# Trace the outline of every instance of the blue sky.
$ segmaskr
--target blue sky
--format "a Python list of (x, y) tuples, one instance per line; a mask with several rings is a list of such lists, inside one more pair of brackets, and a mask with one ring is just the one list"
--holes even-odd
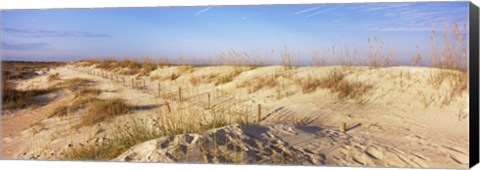
[[(83, 58), (112, 57), (124, 58), (129, 57), (148, 57), (153, 58), (161, 56), (177, 58), (181, 55), (199, 59), (212, 57), (217, 53), (231, 49), (243, 52), (267, 53), (273, 50), (279, 51), (285, 46), (295, 55), (305, 60), (310, 60), (312, 51), (327, 49), (334, 45), (336, 48), (345, 47), (352, 49), (367, 50), (367, 37), (379, 36), (384, 42), (386, 46), (395, 50), (400, 60), (410, 61), (411, 56), (418, 52), (427, 55), (432, 29), (443, 30), (446, 24), (454, 22), (461, 24), (468, 24), (468, 2), (423, 2), (419, 3), (383, 3), (284, 5), (186, 7), (75, 9), (26, 10), (9, 10), (1, 11), (2, 23), (1, 42), (2, 60), (42, 60), (69, 61)], [(419, 50), (415, 49), (419, 44)]]

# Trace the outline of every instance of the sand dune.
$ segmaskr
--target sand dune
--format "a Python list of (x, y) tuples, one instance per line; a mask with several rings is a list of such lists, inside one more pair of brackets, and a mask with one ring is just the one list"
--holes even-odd
[[(260, 124), (244, 125), (234, 124), (201, 132), (161, 137), (138, 144), (116, 157), (114, 161), (169, 162), (194, 162), (270, 164), (293, 164), (339, 166), (375, 166), (447, 168), (468, 168), (468, 98), (468, 90), (451, 96), (455, 83), (452, 79), (445, 79), (436, 84), (435, 74), (440, 72), (456, 75), (456, 71), (414, 67), (390, 67), (382, 68), (333, 66), (329, 67), (302, 67), (286, 70), (279, 66), (257, 67), (259, 68), (224, 66), (197, 67), (188, 69), (173, 66), (158, 69), (145, 76), (135, 75), (126, 77), (128, 83), (123, 83), (121, 77), (105, 78), (83, 72), (84, 70), (101, 71), (93, 66), (85, 67), (72, 64), (51, 70), (47, 74), (60, 73), (60, 81), (75, 78), (81, 78), (93, 81), (88, 88), (101, 90), (98, 99), (123, 98), (130, 106), (135, 106), (134, 113), (118, 116), (113, 120), (102, 122), (92, 126), (76, 126), (84, 110), (76, 110), (75, 114), (64, 117), (46, 118), (46, 114), (60, 105), (64, 105), (74, 98), (74, 94), (66, 90), (57, 93), (55, 99), (43, 106), (13, 111), (13, 113), (2, 117), (3, 124), (2, 157), (6, 159), (60, 159), (64, 151), (77, 146), (86, 146), (109, 139), (114, 130), (134, 119), (140, 118), (147, 121), (161, 114), (166, 114), (162, 108), (167, 101), (173, 108), (179, 105), (175, 97), (159, 97), (157, 92), (160, 85), (162, 94), (169, 92), (174, 96), (181, 87), (185, 100), (192, 102), (196, 110), (205, 110), (206, 94), (213, 91), (226, 93), (220, 101), (231, 107), (254, 107), (243, 113), (255, 118), (257, 105), (262, 104), (262, 118)], [(336, 70), (340, 70), (345, 74), (342, 80), (353, 84), (357, 82), (367, 88), (356, 95), (339, 99), (339, 93), (327, 88), (317, 88), (310, 92), (304, 92), (298, 81), (305, 80), (311, 77), (324, 77)], [(17, 83), (16, 88), (20, 89), (49, 87), (55, 83), (47, 80), (48, 75), (44, 74)], [(212, 82), (223, 75), (236, 75), (230, 80), (216, 85)], [(339, 123), (346, 123), (346, 132), (339, 132)], [(130, 87), (132, 78), (139, 83), (135, 89)], [(258, 89), (253, 88), (257, 81), (264, 81)], [(179, 74), (174, 80), (169, 80), (173, 74)], [(107, 72), (123, 77), (114, 71)], [(266, 82), (274, 84), (270, 88)], [(212, 98), (219, 97), (212, 94)], [(273, 81), (267, 81), (271, 77)]]

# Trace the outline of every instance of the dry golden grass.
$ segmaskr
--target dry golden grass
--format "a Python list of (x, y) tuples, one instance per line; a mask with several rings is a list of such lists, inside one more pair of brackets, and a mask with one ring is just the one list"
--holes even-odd
[(237, 87), (242, 88), (246, 88), (248, 92), (249, 93), (253, 93), (263, 88), (272, 88), (279, 84), (278, 83), (276, 80), (277, 79), (279, 75), (277, 74), (271, 74), (273, 75), (262, 76), (264, 77), (257, 76), (255, 77), (251, 80), (247, 80), (238, 85)]
[(450, 83), (450, 89), (449, 93), (445, 96), (442, 102), (443, 105), (449, 105), (454, 98), (461, 95), (463, 92), (468, 90), (468, 75), (464, 73), (460, 73), (455, 76), (451, 78), (449, 85)]
[(172, 73), (172, 75), (171, 73), (169, 77), (167, 77), (168, 80), (173, 81), (180, 77), (181, 75), (176, 73)]
[(419, 46), (420, 45), (416, 45), (417, 55), (413, 56), (413, 58), (411, 60), (411, 64), (414, 66), (418, 66), (422, 60), (423, 58), (421, 54), (419, 52), (418, 54)]
[[(152, 79), (157, 79), (162, 81), (166, 80), (173, 81), (177, 79), (182, 76), (183, 76), (187, 74), (193, 73), (195, 69), (194, 68), (193, 66), (178, 66), (176, 71), (168, 75), (169, 76), (152, 77)], [(194, 81), (196, 80), (192, 80), (190, 81)]]
[(112, 133), (111, 137), (101, 143), (92, 144), (84, 146), (76, 146), (70, 149), (65, 150), (61, 159), (68, 160), (111, 160), (135, 145), (146, 141), (160, 137), (163, 135), (160, 131), (156, 130), (155, 127), (148, 124), (142, 119), (140, 120), (135, 119), (131, 123), (126, 126), (118, 126), (116, 130)]
[(81, 78), (71, 78), (73, 79), (68, 79), (61, 82), (57, 83), (51, 87), (58, 89), (67, 89), (72, 91), (81, 90), (90, 83), (90, 80), (85, 79)]
[(340, 100), (347, 99), (352, 99), (356, 101), (357, 103), (362, 104), (364, 103), (365, 95), (374, 87), (371, 85), (369, 85), (362, 82), (352, 82), (345, 79), (342, 79), (342, 81), (338, 82), (339, 83), (332, 87), (334, 88), (330, 88), (330, 92), (331, 92), (337, 95), (337, 96)]
[(10, 81), (16, 79), (20, 79), (23, 77), (22, 74), (31, 72), (42, 69), (46, 67), (52, 67), (62, 65), (57, 63), (48, 63), (22, 62), (16, 62), (2, 61), (2, 110), (19, 109), (38, 106), (38, 104), (33, 98), (36, 96), (47, 94), (55, 91), (55, 88), (38, 89), (28, 90), (18, 90), (11, 87)]
[(33, 98), (36, 96), (47, 94), (52, 92), (56, 90), (54, 89), (46, 89), (24, 90), (20, 90), (12, 89), (8, 88), (10, 89), (4, 89), (2, 95), (2, 108), (3, 110), (16, 109), (20, 109), (30, 107), (38, 106), (38, 104)]
[(56, 108), (50, 113), (48, 115), (49, 118), (66, 116), (70, 115), (76, 111), (87, 106), (87, 104), (91, 102), (92, 101), (97, 100), (95, 99), (101, 92), (102, 91), (95, 89), (88, 89), (82, 88), (82, 89), (75, 91), (75, 96), (73, 100), (65, 105), (60, 106)]
[(345, 76), (345, 72), (341, 69), (343, 68), (336, 68), (328, 72), (328, 74), (324, 77), (317, 77), (310, 75), (306, 78), (304, 78), (296, 79), (295, 81), (301, 88), (303, 93), (309, 93), (313, 92), (318, 88), (322, 88), (329, 89), (334, 88)]
[(466, 25), (464, 24), (462, 30), (457, 23), (453, 23), (453, 30), (450, 30), (449, 25), (446, 25), (444, 30), (441, 34), (441, 39), (439, 39), (434, 28), (430, 37), (431, 43), (430, 48), (432, 56), (431, 57), (431, 66), (440, 68), (449, 69), (460, 70), (466, 72), (468, 68), (468, 64), (467, 47), (465, 39)]
[(1, 64), (2, 76), (3, 80), (23, 79), (27, 78), (31, 78), (33, 76), (24, 76), (30, 74), (31, 74), (37, 71), (49, 71), (51, 67), (52, 68), (53, 68), (65, 65), (65, 63), (59, 62), (38, 62), (18, 61), (2, 61)]
[(449, 91), (447, 95), (442, 96), (442, 105), (448, 105), (457, 96), (461, 95), (464, 91), (468, 91), (468, 59), (466, 41), (465, 42), (466, 25), (463, 25), (463, 29), (460, 29), (460, 27), (457, 23), (453, 23), (453, 30), (450, 30), (450, 26), (446, 25), (444, 30), (441, 34), (441, 39), (439, 39), (435, 30), (433, 29), (430, 37), (431, 43), (430, 47), (431, 55), (431, 66), (439, 68), (443, 70), (431, 72), (427, 80), (434, 88), (439, 89), (444, 82), (448, 82), (449, 87)]
[(293, 63), (292, 58), (293, 60), (291, 53), (289, 51), (288, 47), (285, 45), (283, 48), (281, 55), (281, 64), (285, 70), (288, 70), (292, 68)]
[(310, 75), (306, 78), (298, 79), (296, 79), (296, 83), (301, 87), (303, 93), (310, 93), (314, 91), (319, 87), (320, 87), (321, 81), (321, 79), (313, 77), (314, 76)]
[(191, 66), (181, 66), (177, 67), (178, 72), (177, 70), (177, 73), (181, 75), (185, 74), (189, 74), (194, 72), (195, 71), (195, 67)]
[(89, 105), (85, 113), (82, 115), (81, 120), (81, 125), (86, 126), (92, 125), (103, 121), (109, 120), (117, 116), (126, 114), (131, 113), (131, 111), (130, 107), (126, 104), (124, 100), (120, 99), (95, 99), (89, 103)]
[[(452, 88), (450, 93), (457, 95), (463, 91), (467, 90), (468, 74), (467, 70), (468, 64), (467, 47), (465, 43), (465, 34), (466, 28), (464, 24), (462, 29), (458, 24), (454, 23), (450, 26), (446, 26), (440, 37), (435, 30), (432, 31), (430, 49), (430, 66), (444, 69), (459, 70), (465, 73), (459, 77), (465, 79), (450, 78), (453, 82), (449, 81)], [(255, 77), (250, 80), (240, 83), (237, 87), (246, 88), (250, 94), (264, 88), (272, 88), (282, 84), (277, 81), (278, 76), (282, 76), (287, 79), (292, 76), (292, 69), (301, 62), (296, 63), (299, 58), (292, 54), (287, 46), (284, 46), (277, 55), (273, 49), (270, 54), (264, 54), (241, 52), (231, 49), (227, 51), (221, 51), (214, 60), (210, 59), (205, 63), (241, 66), (250, 65), (260, 66), (276, 64), (279, 59), (283, 69), (272, 76), (259, 76)], [(382, 38), (378, 36), (367, 37), (368, 48), (362, 57), (358, 49), (345, 46), (334, 46), (321, 50), (313, 50), (311, 58), (311, 63), (316, 66), (332, 64), (336, 61), (329, 62), (328, 58), (340, 58), (340, 65), (361, 65), (379, 67), (388, 67), (396, 64), (396, 51), (388, 47)], [(303, 93), (309, 93), (313, 92), (319, 88), (330, 89), (337, 89), (332, 91), (340, 98), (355, 98), (361, 94), (351, 88), (361, 82), (342, 82), (345, 75), (344, 71), (334, 70), (325, 77), (318, 77), (311, 75), (303, 79), (296, 79), (297, 84), (301, 87)], [(118, 67), (125, 67), (129, 74), (136, 74), (140, 73), (146, 75), (160, 65), (165, 66), (173, 65), (166, 60), (159, 59), (154, 65), (149, 58), (145, 58), (142, 65), (135, 60), (113, 61), (107, 60), (103, 61), (103, 64), (111, 67), (112, 63), (118, 63)], [(223, 84), (233, 81), (242, 71), (238, 71), (230, 74), (206, 75), (197, 77), (192, 76), (188, 79), (192, 85), (211, 83), (217, 86)], [(186, 59), (182, 56), (177, 64), (177, 71), (169, 75), (158, 78), (162, 81), (167, 80), (173, 81), (184, 75), (194, 72), (194, 67), (190, 65), (186, 65)], [(435, 73), (429, 76), (428, 82), (437, 89), (441, 85), (445, 78), (444, 73)], [(417, 54), (413, 56), (410, 61), (413, 66), (423, 65), (428, 57), (418, 52), (420, 47), (416, 45)], [(359, 91), (367, 91), (373, 87), (367, 85), (360, 85)], [(400, 90), (404, 90), (404, 83), (400, 82)], [(275, 89), (278, 93), (283, 87)], [(445, 99), (445, 103), (449, 103), (450, 99)], [(190, 64), (195, 64), (193, 58)], [(262, 58), (261, 63), (257, 58)], [(280, 57), (275, 60), (275, 56)], [(145, 72), (141, 71), (142, 67)]]
[(336, 68), (332, 70), (327, 74), (327, 76), (321, 79), (321, 83), (319, 84), (321, 88), (331, 88), (333, 87), (340, 81), (344, 78), (346, 74), (345, 73), (342, 69), (343, 68)]
[(49, 113), (47, 117), (49, 118), (56, 117), (60, 117), (67, 116), (71, 111), (70, 112), (70, 107), (63, 105), (61, 106), (59, 106), (54, 109), (51, 113)]
[[(209, 129), (212, 129), (236, 123), (241, 124), (252, 124), (253, 119), (249, 121), (246, 117), (245, 113), (240, 113), (240, 111), (233, 108), (226, 107), (223, 103), (213, 106), (208, 107), (206, 110), (197, 110), (193, 107), (184, 108), (180, 107), (176, 107), (170, 106), (167, 102), (163, 107), (163, 111), (154, 121), (154, 126), (160, 128), (161, 132), (168, 136), (173, 135), (189, 133), (199, 133)], [(191, 103), (180, 103), (181, 107), (182, 104), (191, 105)], [(216, 101), (212, 101), (212, 103), (216, 103)]]
[(250, 70), (254, 67), (234, 66), (233, 69), (235, 70), (228, 72), (230, 73), (222, 74), (211, 74), (199, 76), (192, 76), (189, 80), (192, 85), (204, 84), (213, 83), (215, 86), (227, 83), (232, 81), (239, 75), (243, 72), (247, 70)]
[(340, 100), (349, 99), (353, 99), (357, 101), (357, 103), (361, 103), (367, 92), (374, 88), (372, 85), (368, 85), (364, 83), (351, 81), (345, 78), (347, 74), (345, 68), (336, 68), (332, 70), (324, 77), (315, 77), (310, 75), (306, 78), (296, 79), (295, 81), (301, 88), (303, 93), (309, 93), (313, 92), (319, 88), (328, 89), (331, 93), (336, 95)]
[[(120, 154), (126, 151), (136, 144), (164, 136), (171, 136), (189, 133), (201, 133), (207, 130), (222, 127), (227, 125), (236, 124), (247, 125), (255, 123), (253, 119), (249, 119), (245, 116), (220, 104), (219, 106), (202, 111), (191, 108), (184, 108), (171, 106), (166, 102), (162, 113), (151, 119), (137, 119), (130, 122), (125, 126), (118, 126), (117, 130), (113, 132), (111, 137), (102, 143), (96, 144), (92, 144), (85, 146), (76, 146), (65, 151), (62, 159), (71, 160), (110, 160), (116, 157)], [(124, 111), (125, 105), (118, 101), (102, 101), (98, 100), (93, 103), (91, 107), (87, 112), (88, 116), (92, 116), (87, 120), (96, 122), (107, 119), (103, 113), (112, 112), (116, 114), (109, 114), (108, 118), (117, 115), (126, 114), (126, 112), (120, 113), (119, 109)]]
[(209, 74), (211, 75), (196, 76), (192, 76), (189, 80), (189, 82), (193, 85), (197, 85), (202, 84), (211, 83), (212, 81), (216, 76), (217, 75)]
[(131, 59), (117, 60), (113, 58), (107, 58), (102, 61), (96, 60), (82, 60), (79, 62), (81, 67), (86, 65), (82, 63), (89, 63), (93, 65), (96, 65), (97, 68), (103, 69), (109, 71), (113, 71), (117, 72), (121, 74), (131, 75), (138, 74), (143, 75), (147, 75), (152, 71), (156, 69), (158, 65), (154, 63), (148, 58), (144, 58), (142, 63), (138, 62), (137, 59)]
[(142, 73), (140, 74), (145, 75), (147, 75), (154, 70), (157, 69), (157, 65), (155, 65), (155, 64), (151, 62), (149, 58), (144, 58), (142, 65)]
[(387, 67), (392, 65), (395, 58), (396, 54), (395, 50), (386, 48), (385, 46), (385, 42), (378, 36), (373, 36), (373, 38), (368, 37), (367, 41), (369, 46), (368, 53), (368, 63), (370, 66), (379, 67)]
[(236, 70), (228, 74), (224, 75), (222, 75), (214, 77), (212, 81), (213, 81), (214, 85), (218, 85), (227, 83), (233, 81), (238, 75), (242, 73), (242, 70)]
[(98, 59), (90, 58), (92, 59), (85, 59), (79, 60), (73, 64), (76, 66), (82, 67), (86, 67), (94, 65), (97, 65), (102, 62)]
[(466, 72), (459, 71), (443, 70), (439, 70), (431, 73), (430, 74), (427, 80), (427, 82), (434, 88), (440, 91), (440, 87), (446, 83), (447, 86), (448, 84), (448, 92), (447, 94), (442, 96), (443, 100), (442, 101), (442, 105), (448, 105), (455, 97), (460, 96), (463, 92), (468, 91), (468, 73)]
[(59, 76), (60, 78), (59, 73), (53, 73), (55, 74), (50, 74), (47, 78), (48, 81), (60, 80)]

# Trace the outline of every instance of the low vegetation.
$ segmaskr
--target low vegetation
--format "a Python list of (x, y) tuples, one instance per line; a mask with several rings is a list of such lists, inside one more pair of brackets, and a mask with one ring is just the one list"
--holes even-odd
[(46, 89), (24, 90), (8, 89), (4, 89), (2, 95), (2, 109), (5, 110), (16, 109), (20, 109), (34, 106), (38, 106), (38, 104), (34, 99), (35, 96), (44, 95), (50, 93), (54, 91), (53, 89)]
[(437, 72), (431, 74), (429, 78), (427, 80), (435, 89), (440, 90), (441, 86), (446, 86), (447, 90), (446, 94), (442, 96), (442, 105), (448, 105), (455, 98), (459, 96), (464, 92), (468, 91), (468, 73), (463, 72), (459, 71), (455, 72), (442, 70), (438, 70)]
[[(136, 119), (130, 122), (125, 126), (118, 126), (117, 130), (112, 133), (112, 137), (102, 143), (85, 146), (77, 146), (64, 152), (64, 159), (72, 160), (109, 160), (116, 157), (136, 144), (160, 137), (165, 136), (171, 136), (189, 133), (201, 133), (207, 130), (221, 127), (233, 124), (248, 125), (256, 123), (254, 118), (249, 118), (247, 114), (242, 114), (241, 110), (233, 110), (228, 108), (222, 104), (210, 107), (203, 111), (192, 108), (184, 108), (180, 105), (175, 107), (167, 103), (163, 107), (163, 111), (154, 117), (147, 119)], [(86, 125), (90, 125), (98, 122), (103, 121), (115, 116), (129, 113), (128, 107), (120, 100), (116, 99), (108, 101), (102, 100), (97, 100), (91, 103), (83, 120)]]
[[(184, 105), (195, 105), (201, 107), (201, 103), (184, 102), (179, 100), (173, 104), (164, 103), (162, 111), (150, 119), (133, 120), (126, 126), (119, 126), (105, 142), (83, 146), (76, 146), (64, 153), (64, 159), (72, 160), (110, 160), (137, 144), (158, 137), (190, 133), (201, 133), (208, 130), (234, 124), (246, 125), (258, 123), (247, 113), (255, 113), (254, 111), (236, 110), (237, 107), (220, 103), (206, 106), (200, 109), (196, 107), (188, 107)], [(305, 77), (299, 78), (293, 77), (296, 68), (294, 59), (286, 46), (280, 55), (282, 68), (280, 72), (264, 75), (258, 75), (242, 82), (235, 87), (246, 89), (249, 94), (268, 89), (274, 88), (279, 95), (284, 93), (287, 80), (295, 82), (294, 86), (298, 87), (305, 94), (313, 93), (319, 89), (328, 90), (332, 96), (341, 101), (352, 100), (360, 104), (365, 104), (367, 95), (374, 89), (374, 85), (352, 79), (349, 75), (347, 67), (339, 66), (332, 69), (327, 74), (318, 76), (313, 73)], [(133, 112), (130, 106), (123, 99), (98, 99), (99, 90), (86, 88), (91, 82), (84, 79), (77, 78), (62, 81), (54, 85), (55, 89), (69, 89), (75, 93), (75, 98), (69, 105), (58, 106), (48, 117), (67, 116), (82, 108), (86, 108), (80, 119), (80, 126), (91, 126), (98, 123), (111, 120), (118, 116), (125, 115)], [(431, 66), (443, 69), (431, 73), (427, 81), (432, 87), (438, 90), (445, 86), (449, 87), (441, 98), (442, 105), (448, 105), (458, 96), (468, 90), (468, 71), (465, 56), (463, 52), (464, 48), (454, 47), (445, 40), (445, 47), (433, 46), (433, 51), (443, 53), (439, 54), (433, 53)], [(158, 68), (173, 65), (168, 62), (154, 62), (146, 58), (141, 63), (134, 59), (119, 61), (113, 59), (97, 60), (84, 60), (78, 65), (89, 66), (85, 63), (94, 64), (98, 68), (122, 74), (146, 76)], [(368, 65), (375, 69), (394, 65), (395, 51), (384, 48), (384, 42), (378, 37), (368, 38), (369, 49), (364, 57), (365, 61), (357, 60), (358, 54), (347, 49), (344, 50), (346, 58), (341, 65)], [(248, 54), (240, 54), (232, 50), (221, 55), (223, 64), (232, 63), (237, 64), (235, 71), (223, 74), (192, 76), (187, 80), (193, 85), (211, 83), (216, 86), (232, 82), (245, 70), (239, 69), (241, 65), (255, 63), (248, 60)], [(49, 93), (53, 89), (25, 91), (18, 91), (4, 88), (3, 102), (6, 109), (27, 107), (34, 104), (33, 97), (39, 95)], [(174, 81), (187, 74), (197, 73), (195, 67), (186, 65), (176, 65), (176, 72), (157, 78), (161, 81)], [(271, 158), (273, 163), (290, 163), (296, 161), (294, 155), (280, 156), (284, 153), (277, 153), (280, 158)], [(321, 57), (320, 52), (316, 52), (311, 62), (317, 65), (327, 65), (327, 60)], [(239, 159), (232, 159), (228, 152), (217, 155), (220, 162), (235, 162)], [(419, 54), (412, 59), (413, 66), (422, 65), (423, 55)], [(335, 53), (334, 49), (330, 50), (322, 57), (336, 57), (343, 54)], [(60, 80), (57, 72), (47, 77), (49, 81)], [(454, 33), (458, 40), (464, 40), (458, 32), (458, 26), (454, 26)], [(423, 95), (425, 109), (432, 103)], [(401, 80), (399, 87), (404, 92), (403, 73), (401, 73)], [(229, 55), (246, 57), (240, 59), (227, 57)], [(432, 40), (437, 42), (436, 35), (432, 35)], [(446, 40), (449, 36), (443, 36)], [(294, 93), (299, 90), (295, 89)], [(211, 101), (215, 103), (219, 101)]]
[(339, 83), (328, 90), (333, 93), (337, 95), (337, 96), (340, 100), (347, 99), (353, 99), (358, 103), (365, 103), (364, 99), (365, 95), (374, 87), (371, 85), (369, 85), (362, 82), (355, 82), (342, 79), (342, 81), (338, 82)]
[(192, 76), (189, 80), (189, 81), (192, 85), (196, 85), (203, 84), (211, 83), (212, 81), (216, 76), (217, 75), (211, 74), (210, 75), (194, 76)]
[(73, 100), (69, 103), (65, 105), (62, 105), (56, 108), (50, 113), (48, 115), (49, 118), (55, 117), (59, 117), (71, 115), (76, 111), (82, 108), (84, 108), (92, 101), (96, 100), (96, 98), (101, 92), (100, 90), (94, 89), (83, 89), (75, 91), (75, 96)]
[(263, 88), (270, 88), (274, 87), (279, 84), (278, 83), (276, 80), (279, 76), (278, 74), (274, 74), (265, 76), (260, 77), (260, 76), (255, 77), (251, 80), (247, 80), (238, 85), (237, 87), (242, 88), (246, 88), (248, 92), (249, 93), (253, 93)]
[(16, 109), (20, 109), (39, 105), (34, 99), (35, 96), (44, 95), (52, 92), (56, 90), (55, 88), (36, 89), (26, 90), (18, 90), (11, 87), (10, 82), (12, 80), (31, 78), (31, 77), (25, 75), (36, 75), (35, 72), (43, 70), (44, 71), (48, 70), (51, 68), (57, 67), (62, 65), (65, 63), (47, 62), (34, 62), (12, 61), (2, 61), (2, 110)]
[(217, 76), (212, 80), (213, 84), (217, 86), (218, 85), (224, 84), (232, 81), (240, 74), (242, 73), (242, 70), (238, 69), (236, 69), (236, 70), (227, 74)]
[(311, 75), (305, 78), (296, 79), (296, 83), (301, 87), (303, 93), (309, 93), (313, 92), (319, 88), (327, 89), (333, 94), (340, 100), (349, 99), (353, 99), (360, 103), (364, 102), (363, 97), (374, 87), (371, 85), (369, 85), (362, 82), (357, 82), (346, 79), (346, 72), (344, 68), (335, 68), (329, 72), (326, 76), (322, 77), (315, 77)]
[(30, 78), (29, 76), (25, 76), (32, 73), (44, 71), (47, 71), (53, 68), (65, 65), (65, 63), (61, 62), (39, 62), (17, 61), (3, 61), (1, 62), (2, 68), (2, 75), (6, 80), (21, 79)]
[(343, 68), (336, 68), (332, 70), (324, 77), (319, 77), (310, 75), (306, 78), (302, 78), (296, 79), (296, 83), (301, 87), (303, 93), (310, 93), (314, 91), (318, 88), (331, 89), (335, 87), (340, 81), (344, 79), (345, 75), (345, 72), (341, 69)]
[(87, 109), (83, 114), (81, 118), (81, 125), (86, 126), (92, 125), (103, 121), (109, 120), (117, 116), (126, 114), (131, 113), (131, 111), (130, 107), (126, 104), (124, 100), (116, 98), (117, 99), (96, 99), (94, 100), (89, 102), (89, 105)]
[(93, 144), (85, 146), (76, 146), (63, 153), (64, 157), (61, 159), (68, 160), (110, 160), (116, 157), (130, 148), (135, 145), (149, 140), (157, 138), (162, 136), (162, 132), (157, 130), (150, 124), (148, 124), (142, 120), (134, 120), (126, 126), (119, 126), (112, 134), (110, 138), (100, 143)]
[(67, 89), (72, 91), (83, 90), (91, 81), (86, 79), (80, 78), (71, 78), (73, 79), (68, 79), (55, 84), (55, 85), (51, 86), (54, 88), (61, 89)]
[(59, 75), (59, 73), (53, 73), (55, 74), (50, 74), (47, 78), (48, 81), (60, 80)]

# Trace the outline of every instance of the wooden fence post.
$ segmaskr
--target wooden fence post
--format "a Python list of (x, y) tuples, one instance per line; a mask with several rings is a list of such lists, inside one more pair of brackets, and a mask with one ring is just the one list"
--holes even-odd
[(339, 131), (343, 133), (344, 132), (346, 131), (346, 122), (340, 122), (339, 129)]
[(158, 96), (161, 97), (161, 90), (160, 92), (161, 88), (160, 86), (161, 86), (159, 82), (158, 84)]
[(179, 101), (182, 101), (182, 94), (181, 89), (182, 91), (181, 87), (178, 87), (178, 97)]
[(134, 89), (135, 88), (134, 79), (132, 77), (131, 81), (132, 79), (132, 88)]
[(163, 107), (163, 111), (166, 113), (171, 113), (171, 109), (168, 102), (166, 102), (168, 101), (164, 102)]
[(210, 110), (211, 104), (211, 95), (212, 94), (208, 93), (208, 101), (207, 106)]
[(261, 119), (261, 104), (258, 104), (257, 120), (257, 123), (260, 123)]
[(147, 89), (146, 86), (146, 81), (147, 80), (143, 79), (143, 84), (145, 91)]

